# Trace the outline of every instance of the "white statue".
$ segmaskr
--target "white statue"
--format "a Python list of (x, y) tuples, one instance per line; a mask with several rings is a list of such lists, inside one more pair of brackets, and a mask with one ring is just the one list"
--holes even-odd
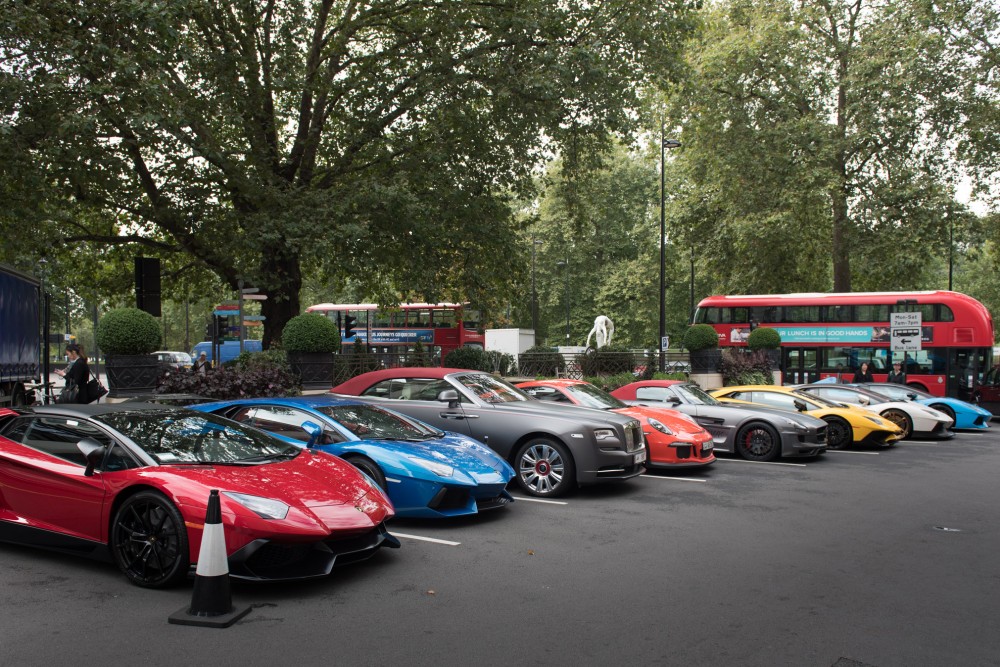
[(614, 325), (612, 320), (608, 316), (600, 315), (595, 320), (594, 325), (588, 336), (586, 343), (586, 347), (590, 347), (591, 336), (596, 336), (597, 350), (611, 343), (614, 332)]

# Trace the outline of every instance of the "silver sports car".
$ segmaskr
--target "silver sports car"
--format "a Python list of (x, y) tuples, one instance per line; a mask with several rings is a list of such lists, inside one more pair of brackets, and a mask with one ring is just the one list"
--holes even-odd
[(620, 399), (633, 404), (662, 404), (691, 416), (713, 436), (716, 451), (737, 453), (745, 459), (755, 461), (771, 461), (780, 456), (793, 457), (816, 456), (826, 451), (826, 422), (808, 415), (754, 405), (746, 407), (722, 403), (693, 384), (668, 380), (649, 380), (630, 383), (610, 393)]

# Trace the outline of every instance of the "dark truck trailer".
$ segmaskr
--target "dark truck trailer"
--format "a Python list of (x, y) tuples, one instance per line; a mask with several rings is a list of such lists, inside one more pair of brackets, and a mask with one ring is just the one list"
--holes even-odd
[(32, 277), (0, 264), (0, 407), (24, 405), (32, 402), (34, 398), (33, 391), (26, 389), (25, 384), (40, 382), (40, 283)]

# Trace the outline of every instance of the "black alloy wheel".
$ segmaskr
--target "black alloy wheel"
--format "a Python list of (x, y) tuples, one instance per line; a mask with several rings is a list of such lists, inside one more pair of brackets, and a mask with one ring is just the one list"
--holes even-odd
[(128, 498), (117, 511), (112, 526), (110, 547), (116, 563), (129, 580), (138, 586), (150, 588), (164, 588), (179, 584), (187, 576), (190, 565), (188, 534), (183, 518), (173, 503), (157, 491), (142, 491)]
[(760, 422), (744, 425), (739, 431), (736, 437), (736, 448), (741, 457), (750, 461), (767, 462), (778, 458), (781, 452), (781, 442), (777, 431), (770, 425)]
[(823, 419), (827, 422), (827, 448), (830, 450), (838, 450), (845, 449), (853, 443), (853, 430), (850, 424), (842, 418), (838, 417), (828, 417)]
[(554, 440), (547, 438), (532, 438), (520, 447), (515, 457), (515, 466), (518, 484), (528, 495), (550, 497), (565, 495), (576, 486), (575, 465), (571, 455), (565, 446)]
[(387, 486), (385, 477), (378, 464), (366, 457), (357, 455), (345, 456), (344, 459), (367, 476), (385, 492)]

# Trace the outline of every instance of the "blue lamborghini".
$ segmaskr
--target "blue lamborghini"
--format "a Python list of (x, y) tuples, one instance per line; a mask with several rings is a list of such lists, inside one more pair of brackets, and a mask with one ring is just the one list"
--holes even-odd
[(394, 411), (355, 400), (324, 396), (304, 396), (292, 398), (256, 398), (208, 403), (190, 406), (194, 410), (209, 412), (264, 430), (288, 442), (339, 456), (361, 470), (387, 492), (395, 507), (397, 516), (421, 518), (454, 517), (505, 506), (513, 500), (506, 490), (507, 483), (516, 475), (513, 468), (489, 448), (468, 436), (442, 431)]
[(858, 386), (887, 397), (893, 400), (911, 400), (942, 412), (954, 420), (953, 429), (987, 429), (992, 416), (991, 412), (973, 404), (958, 399), (946, 397), (937, 397), (918, 389), (905, 385), (886, 383), (859, 383)]

